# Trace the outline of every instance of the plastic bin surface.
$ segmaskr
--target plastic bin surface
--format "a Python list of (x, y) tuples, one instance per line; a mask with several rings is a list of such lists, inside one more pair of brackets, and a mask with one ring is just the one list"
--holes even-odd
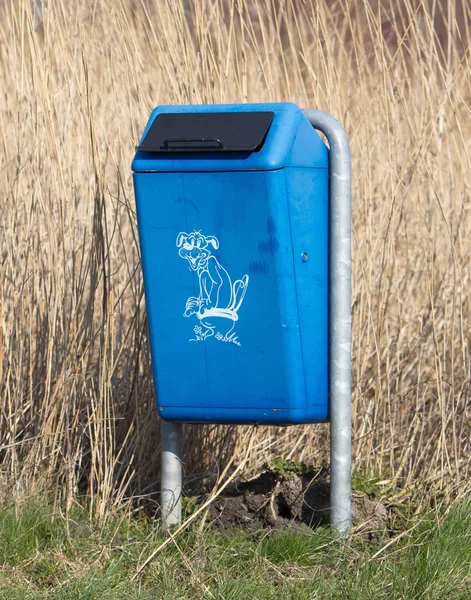
[[(165, 106), (154, 109), (133, 162), (134, 181), (150, 343), (157, 402), (161, 418), (188, 422), (289, 424), (328, 420), (328, 150), (297, 106), (285, 103), (256, 105)], [(152, 136), (152, 151), (146, 151), (146, 137), (159, 114), (237, 113), (263, 113), (260, 133), (241, 141), (239, 132), (231, 133), (222, 122), (222, 135), (208, 117), (196, 122), (191, 134), (201, 140), (200, 146), (193, 151), (194, 140), (168, 134), (166, 118), (161, 118), (164, 141)], [(206, 139), (199, 134), (206, 122), (213, 133)], [(185, 119), (176, 120), (176, 129), (187, 126)], [(259, 143), (256, 150), (246, 151), (253, 144)], [(265, 122), (271, 119), (267, 130), (264, 135)]]

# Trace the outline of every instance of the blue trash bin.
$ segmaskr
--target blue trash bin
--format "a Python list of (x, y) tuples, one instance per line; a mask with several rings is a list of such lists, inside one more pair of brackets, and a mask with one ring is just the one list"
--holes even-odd
[(328, 149), (296, 105), (289, 103), (239, 105), (161, 106), (153, 110), (132, 164), (154, 379), (159, 413), (163, 419), (188, 422), (286, 424), (327, 421), (328, 417)]

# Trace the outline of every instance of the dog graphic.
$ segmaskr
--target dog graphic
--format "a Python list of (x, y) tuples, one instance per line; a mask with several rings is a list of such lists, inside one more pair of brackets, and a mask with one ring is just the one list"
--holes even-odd
[(188, 297), (183, 317), (190, 317), (195, 314), (200, 322), (200, 326), (195, 326), (196, 341), (202, 341), (214, 335), (216, 328), (227, 329), (219, 319), (225, 319), (229, 321), (230, 329), (223, 334), (219, 330), (215, 336), (219, 341), (232, 342), (240, 345), (233, 330), (238, 317), (238, 311), (245, 297), (249, 279), (248, 274), (233, 282), (227, 271), (211, 252), (211, 247), (216, 251), (219, 247), (219, 242), (216, 237), (203, 235), (200, 231), (194, 231), (190, 233), (180, 232), (177, 237), (176, 243), (180, 257), (188, 261), (190, 270), (198, 273), (199, 283), (199, 295), (195, 297)]

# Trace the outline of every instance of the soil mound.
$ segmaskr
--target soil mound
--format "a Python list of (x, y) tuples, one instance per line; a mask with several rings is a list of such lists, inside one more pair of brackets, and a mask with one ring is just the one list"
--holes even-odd
[[(329, 522), (330, 498), (329, 500), (330, 484), (324, 476), (313, 477), (310, 473), (282, 473), (267, 471), (251, 481), (238, 483), (231, 487), (210, 506), (208, 515), (214, 526), (224, 529), (241, 526), (252, 531), (267, 528), (282, 530), (289, 528), (311, 529)], [(352, 501), (353, 525), (365, 525), (369, 530), (383, 528), (387, 523), (388, 516), (385, 506), (380, 502), (370, 499), (366, 494), (358, 495), (354, 494)]]

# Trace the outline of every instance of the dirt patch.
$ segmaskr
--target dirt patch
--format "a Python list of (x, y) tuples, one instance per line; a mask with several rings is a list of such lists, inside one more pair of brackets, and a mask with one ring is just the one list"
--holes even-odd
[[(241, 526), (252, 531), (267, 528), (282, 530), (290, 528), (310, 529), (329, 522), (330, 492), (329, 482), (322, 476), (313, 479), (312, 475), (291, 473), (281, 474), (267, 471), (251, 481), (239, 483), (230, 488), (209, 507), (209, 517), (214, 526), (224, 529)], [(362, 495), (354, 495), (352, 503), (353, 523), (355, 527), (361, 525), (369, 531), (386, 527), (388, 517), (386, 507), (381, 503)]]

